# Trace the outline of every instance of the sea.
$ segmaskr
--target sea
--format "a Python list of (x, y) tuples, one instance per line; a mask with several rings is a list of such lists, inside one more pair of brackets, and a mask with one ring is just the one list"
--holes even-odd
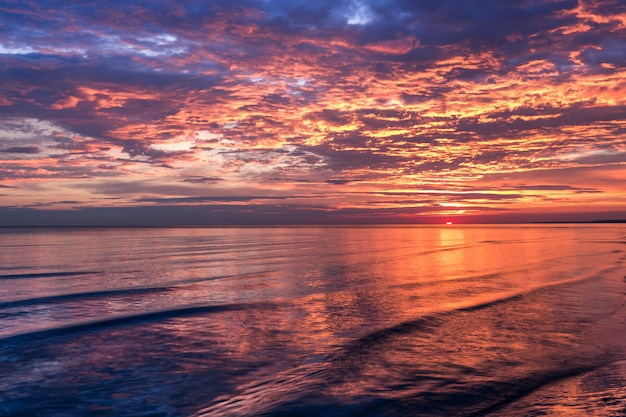
[(529, 224), (523, 225), (468, 225), (163, 228), (0, 228), (0, 416), (76, 416), (330, 416), (626, 416), (626, 224)]

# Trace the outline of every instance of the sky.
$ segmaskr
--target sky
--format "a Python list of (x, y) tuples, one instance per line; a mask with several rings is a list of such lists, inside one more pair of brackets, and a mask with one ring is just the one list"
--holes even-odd
[(619, 0), (307, 0), (123, 1), (89, 2), (0, 0), (0, 225), (154, 225), (344, 223), (488, 223), (540, 221), (581, 221), (626, 218), (626, 2)]

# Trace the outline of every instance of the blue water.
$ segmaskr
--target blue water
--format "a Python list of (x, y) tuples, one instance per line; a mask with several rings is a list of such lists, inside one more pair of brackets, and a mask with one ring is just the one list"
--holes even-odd
[(0, 229), (0, 416), (576, 416), (626, 416), (626, 225), (488, 226), (95, 229)]

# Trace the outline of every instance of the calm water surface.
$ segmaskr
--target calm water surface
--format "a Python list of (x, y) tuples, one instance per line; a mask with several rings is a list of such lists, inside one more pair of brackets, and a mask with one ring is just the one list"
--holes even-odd
[(626, 416), (626, 225), (524, 226), (504, 226), (107, 229), (0, 229), (0, 416), (577, 416)]

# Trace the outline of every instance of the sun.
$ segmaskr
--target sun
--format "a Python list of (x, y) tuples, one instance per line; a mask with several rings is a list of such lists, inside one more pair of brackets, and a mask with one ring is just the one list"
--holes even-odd
[(448, 225), (452, 225), (454, 223), (452, 221), (448, 221), (444, 224)]

